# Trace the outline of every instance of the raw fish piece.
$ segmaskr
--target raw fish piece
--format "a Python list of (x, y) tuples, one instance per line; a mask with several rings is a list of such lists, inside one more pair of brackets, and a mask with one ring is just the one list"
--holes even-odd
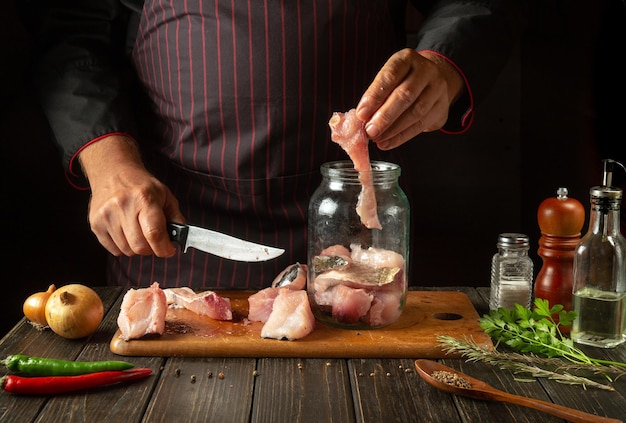
[(346, 247), (337, 243), (336, 245), (332, 245), (322, 250), (320, 254), (322, 256), (338, 256), (344, 258), (349, 261), (351, 254), (350, 250)]
[(342, 272), (332, 270), (327, 272), (323, 273), (316, 277), (312, 282), (314, 291), (316, 296), (316, 300), (318, 304), (323, 304), (327, 305), (332, 304), (332, 298), (327, 295), (323, 295), (326, 300), (322, 303), (320, 303), (322, 296), (318, 300), (317, 295), (321, 293), (330, 292), (333, 287), (347, 282), (342, 279)]
[(292, 290), (283, 288), (279, 288), (279, 293), (274, 301), (272, 311), (267, 321), (264, 325), (261, 332), (261, 337), (266, 338), (294, 340), (300, 339), (311, 333), (315, 327), (315, 318), (312, 312), (308, 298), (307, 292), (303, 290)]
[(314, 294), (314, 298), (315, 302), (318, 306), (323, 307), (326, 311), (330, 311), (332, 309), (333, 297), (333, 287), (339, 283), (329, 286), (330, 289), (326, 288), (327, 289), (321, 290), (317, 289)]
[(396, 281), (398, 277), (402, 275), (401, 268), (390, 268), (382, 267), (378, 268), (359, 263), (354, 263), (346, 268), (333, 269), (320, 274), (314, 281), (315, 289), (322, 290), (326, 287), (338, 284), (346, 284), (353, 287), (373, 289), (387, 285)]
[(297, 262), (294, 264), (289, 266), (278, 275), (271, 284), (271, 287), (277, 288), (278, 287), (285, 287), (296, 290), (305, 288), (307, 280), (307, 265), (303, 265)]
[(360, 245), (351, 244), (352, 251), (349, 259), (338, 256), (316, 256), (313, 260), (314, 272), (320, 275), (312, 282), (317, 290), (326, 290), (330, 285), (343, 284), (357, 288), (375, 288), (390, 284), (398, 280), (403, 275), (404, 257), (396, 252), (384, 249), (370, 247), (364, 250)]
[(374, 297), (366, 321), (372, 326), (384, 326), (394, 322), (399, 318), (402, 310), (402, 306), (401, 302), (402, 298), (402, 289), (398, 290), (382, 290), (374, 292)]
[(248, 299), (249, 309), (248, 320), (255, 321), (266, 322), (272, 310), (274, 301), (278, 294), (280, 289), (301, 290), (306, 287), (308, 266), (298, 263), (289, 266), (277, 275), (270, 287), (261, 290), (254, 294), (250, 295)]
[(185, 308), (199, 315), (209, 317), (218, 320), (225, 321), (232, 320), (232, 309), (230, 299), (222, 297), (213, 291), (206, 291), (197, 293), (188, 287), (182, 287), (178, 288), (169, 288), (164, 290), (167, 300), (167, 304), (174, 307), (180, 307)]
[(248, 318), (251, 321), (255, 321), (266, 322), (271, 314), (275, 298), (277, 297), (280, 289), (283, 288), (268, 287), (253, 294), (248, 297), (249, 311)]
[(372, 247), (364, 248), (359, 244), (351, 244), (351, 251), (342, 246), (332, 246), (323, 250), (328, 256), (319, 255), (313, 258), (313, 269), (316, 276), (309, 283), (313, 295), (312, 299), (322, 312), (332, 317), (339, 323), (350, 325), (354, 324), (375, 327), (385, 326), (394, 322), (399, 318), (403, 305), (405, 288), (404, 257), (394, 251)]
[(120, 337), (126, 341), (133, 339), (137, 339), (149, 334), (157, 334), (162, 335), (165, 328), (165, 319), (167, 311), (167, 302), (163, 290), (159, 288), (159, 284), (155, 281), (149, 288), (129, 289), (124, 296), (121, 306), (120, 314), (118, 316), (117, 323), (120, 329)]
[(369, 312), (374, 296), (370, 293), (363, 289), (356, 289), (348, 287), (344, 285), (338, 285), (333, 288), (332, 311), (332, 317), (341, 323), (352, 324), (356, 323)]
[(336, 112), (332, 114), (329, 124), (331, 131), (331, 139), (342, 147), (346, 152), (354, 164), (354, 169), (359, 172), (359, 180), (361, 183), (361, 191), (357, 202), (356, 211), (360, 217), (363, 225), (370, 229), (382, 229), (377, 212), (377, 207), (372, 172), (369, 155), (368, 146), (369, 141), (364, 128), (364, 123), (357, 118), (355, 109), (352, 109), (345, 113)]
[(353, 261), (369, 265), (376, 268), (385, 267), (392, 268), (396, 267), (401, 268), (404, 266), (404, 258), (400, 253), (385, 249), (371, 247), (364, 249), (358, 244), (351, 244), (351, 257)]

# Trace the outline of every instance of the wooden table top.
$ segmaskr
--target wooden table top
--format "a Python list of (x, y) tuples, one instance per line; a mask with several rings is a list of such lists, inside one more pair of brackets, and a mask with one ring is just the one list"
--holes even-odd
[[(105, 317), (98, 331), (87, 340), (66, 340), (49, 331), (38, 332), (23, 318), (0, 342), (0, 357), (21, 353), (33, 356), (71, 359), (83, 361), (117, 359), (131, 361), (138, 367), (150, 367), (154, 373), (149, 378), (131, 383), (58, 396), (22, 396), (0, 393), (0, 421), (5, 422), (166, 422), (453, 422), (563, 422), (555, 417), (524, 407), (457, 397), (432, 387), (420, 378), (413, 367), (415, 359), (363, 358), (257, 358), (201, 357), (121, 357), (111, 352), (110, 341), (117, 329), (117, 320), (124, 288), (96, 288), (105, 306)], [(613, 382), (616, 392), (563, 384), (543, 379), (534, 382), (517, 382), (511, 373), (483, 363), (467, 362), (461, 358), (444, 358), (439, 361), (510, 393), (540, 399), (606, 417), (626, 419), (626, 377)], [(488, 288), (437, 288), (419, 287), (418, 290), (452, 290), (467, 293), (480, 316), (487, 312)], [(626, 344), (614, 349), (586, 351), (594, 357), (626, 362)]]

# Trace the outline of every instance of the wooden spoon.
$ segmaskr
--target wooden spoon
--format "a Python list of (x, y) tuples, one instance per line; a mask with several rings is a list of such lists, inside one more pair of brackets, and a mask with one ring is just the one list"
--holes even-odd
[[(499, 390), (480, 380), (473, 378), (454, 369), (430, 360), (420, 359), (415, 361), (416, 370), (424, 380), (431, 385), (446, 392), (481, 400), (496, 401), (511, 403), (531, 408), (577, 423), (622, 423), (621, 420), (599, 416), (540, 400), (516, 395)], [(442, 371), (452, 373), (470, 383), (472, 387), (466, 388), (441, 381), (431, 375), (436, 371)]]

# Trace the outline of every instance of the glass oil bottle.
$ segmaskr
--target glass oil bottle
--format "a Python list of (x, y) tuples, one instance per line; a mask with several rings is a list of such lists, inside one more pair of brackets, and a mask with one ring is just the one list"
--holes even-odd
[(588, 231), (578, 244), (575, 251), (574, 262), (573, 309), (577, 314), (571, 330), (571, 339), (578, 343), (597, 347), (610, 348), (618, 346), (626, 341), (626, 240), (620, 232), (620, 206), (623, 193), (622, 189), (611, 186), (613, 165), (624, 167), (621, 163), (610, 160), (604, 160), (604, 172), (603, 185), (590, 188), (591, 207)]

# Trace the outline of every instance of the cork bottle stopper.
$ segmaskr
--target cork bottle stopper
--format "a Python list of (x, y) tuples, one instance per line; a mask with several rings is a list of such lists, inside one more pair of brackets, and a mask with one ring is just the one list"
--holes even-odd
[(578, 200), (568, 197), (568, 192), (567, 188), (561, 187), (557, 189), (557, 196), (545, 199), (540, 205), (538, 209), (538, 223), (542, 234), (556, 236), (574, 236), (579, 235), (583, 226), (585, 218), (585, 210), (582, 204)]

